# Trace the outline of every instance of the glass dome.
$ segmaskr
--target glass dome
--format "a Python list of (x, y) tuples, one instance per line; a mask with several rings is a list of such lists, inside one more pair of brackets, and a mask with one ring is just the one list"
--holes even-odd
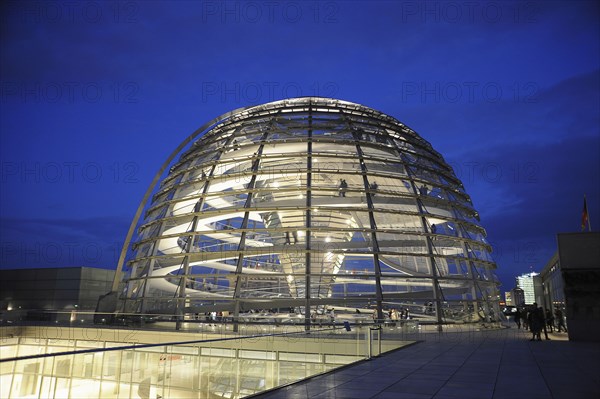
[[(121, 310), (146, 313), (168, 313), (187, 318), (208, 312), (223, 312), (226, 318), (237, 321), (251, 320), (265, 314), (282, 322), (299, 320), (307, 325), (334, 309), (336, 318), (357, 319), (411, 318), (430, 323), (479, 322), (499, 315), (496, 267), (476, 210), (453, 170), (425, 139), (394, 118), (364, 106), (335, 99), (308, 97), (283, 100), (233, 111), (210, 122), (186, 139), (168, 160), (150, 188), (139, 209), (124, 247), (133, 251), (127, 264), (121, 258), (118, 270), (126, 284), (121, 294)], [(130, 247), (133, 230), (137, 226), (137, 237)], [(143, 208), (145, 219), (138, 223)]]

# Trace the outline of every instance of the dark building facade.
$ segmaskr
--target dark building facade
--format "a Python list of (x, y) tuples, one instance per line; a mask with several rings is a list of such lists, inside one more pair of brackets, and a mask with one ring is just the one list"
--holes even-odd
[(77, 309), (81, 311), (94, 311), (100, 296), (110, 291), (114, 276), (114, 270), (86, 267), (70, 267), (66, 268), (48, 268), (0, 270), (0, 309), (3, 313), (3, 319), (10, 319), (10, 312), (25, 314), (29, 311), (37, 310), (62, 312)]
[(582, 341), (600, 341), (600, 232), (585, 232), (581, 233), (570, 233), (558, 234), (558, 255), (562, 277), (564, 282), (564, 290), (569, 336), (569, 340)]

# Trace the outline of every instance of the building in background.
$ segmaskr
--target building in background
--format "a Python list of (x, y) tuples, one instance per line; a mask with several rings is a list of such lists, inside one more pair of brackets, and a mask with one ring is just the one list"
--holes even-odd
[(536, 303), (539, 305), (543, 304), (543, 292), (542, 281), (539, 273), (531, 272), (517, 277), (517, 287), (523, 291), (524, 298), (523, 305), (530, 305)]
[(553, 309), (557, 307), (564, 309), (565, 305), (564, 284), (560, 264), (558, 250), (545, 265), (540, 274), (542, 282), (544, 297), (543, 306), (549, 309)]
[[(525, 300), (524, 291), (520, 288), (517, 285), (516, 287), (506, 293), (506, 296), (507, 306), (512, 306), (519, 307), (524, 306), (525, 302)], [(508, 303), (509, 299), (509, 297), (511, 302), (510, 304)]]
[(59, 319), (70, 318), (77, 312), (93, 312), (96, 307), (99, 297), (110, 290), (116, 271), (89, 267), (64, 267), (56, 268), (17, 269), (0, 270), (0, 310), (4, 321), (13, 319), (26, 318), (33, 319), (41, 317), (46, 319), (63, 314)]
[(515, 305), (514, 305), (513, 296), (513, 295), (512, 291), (509, 291), (505, 292), (505, 305), (507, 306), (517, 306)]
[(524, 306), (525, 302), (525, 299), (524, 292), (521, 288), (517, 287), (515, 287), (512, 291), (511, 289), (513, 300), (514, 306), (520, 307)]

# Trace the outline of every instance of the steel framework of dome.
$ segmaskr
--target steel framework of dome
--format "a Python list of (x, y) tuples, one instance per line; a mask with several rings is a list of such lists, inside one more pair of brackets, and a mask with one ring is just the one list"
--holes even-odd
[[(114, 291), (122, 274), (125, 286), (121, 294), (121, 311), (186, 315), (215, 311), (229, 311), (234, 320), (251, 312), (268, 309), (280, 316), (298, 317), (309, 326), (313, 317), (334, 308), (338, 314), (348, 312), (348, 318), (367, 314), (382, 320), (389, 309), (408, 309), (412, 317), (435, 323), (480, 321), (498, 312), (497, 279), (492, 271), (496, 267), (476, 210), (452, 169), (427, 141), (396, 119), (361, 105), (334, 99), (307, 97), (283, 100), (236, 110), (213, 120), (189, 136), (163, 165), (140, 205), (121, 254)], [(131, 261), (123, 263), (136, 226), (138, 231)], [(170, 170), (157, 189), (153, 188), (170, 165)], [(144, 209), (145, 221), (137, 225)]]

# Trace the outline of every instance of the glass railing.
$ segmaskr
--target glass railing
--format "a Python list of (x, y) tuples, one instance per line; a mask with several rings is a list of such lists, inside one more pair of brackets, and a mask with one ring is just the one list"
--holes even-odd
[[(3, 335), (0, 360), (0, 398), (81, 398), (85, 397), (116, 398), (239, 398), (300, 380), (407, 345), (418, 338), (418, 324), (409, 322), (396, 325), (338, 326), (306, 331), (302, 327), (246, 326), (235, 333), (230, 329), (216, 327), (213, 332), (205, 332), (202, 339), (172, 342), (156, 342), (177, 336), (181, 339), (186, 333), (166, 332), (147, 330), (132, 330), (128, 336), (121, 335), (117, 341), (114, 334), (123, 330), (66, 327), (20, 326), (18, 336)], [(133, 345), (124, 342), (138, 341)]]

